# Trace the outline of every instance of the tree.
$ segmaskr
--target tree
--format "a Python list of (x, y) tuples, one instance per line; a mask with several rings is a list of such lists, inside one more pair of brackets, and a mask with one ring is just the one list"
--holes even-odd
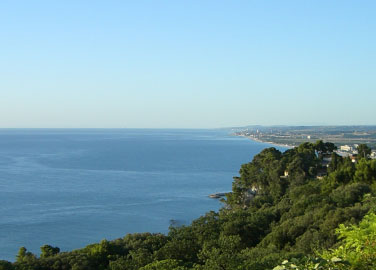
[(328, 167), (328, 172), (333, 172), (339, 169), (343, 162), (343, 158), (337, 154), (333, 152), (331, 155), (331, 160)]
[(337, 145), (336, 147), (334, 143), (327, 142), (325, 143), (326, 151), (327, 153), (331, 153), (335, 150), (337, 150)]
[(344, 224), (340, 224), (336, 232), (341, 240), (341, 244), (338, 248), (324, 251), (317, 258), (307, 257), (300, 259), (284, 260), (281, 265), (274, 267), (273, 270), (288, 270), (299, 269), (314, 270), (318, 269), (329, 270), (333, 269), (342, 270), (371, 270), (376, 269), (376, 214), (370, 213), (363, 218), (359, 225), (355, 225), (345, 226)]
[(35, 259), (36, 259), (36, 257), (33, 253), (26, 251), (28, 250), (24, 247), (21, 247), (18, 252), (17, 256), (16, 257), (16, 261), (18, 262), (29, 261)]
[(42, 245), (44, 246), (40, 247), (41, 251), (41, 258), (45, 258), (56, 255), (57, 254), (60, 252), (60, 248), (56, 247), (53, 247), (49, 245)]
[(187, 270), (189, 269), (185, 267), (180, 265), (181, 263), (181, 261), (170, 259), (166, 259), (168, 260), (155, 261), (145, 266), (140, 268), (140, 270)]
[(358, 157), (361, 158), (368, 158), (368, 157), (371, 153), (371, 148), (370, 148), (365, 144), (360, 144), (357, 148), (358, 153)]
[(218, 240), (214, 243), (209, 244), (205, 243), (202, 250), (199, 255), (200, 258), (205, 264), (199, 269), (208, 270), (237, 269), (241, 265), (240, 254), (241, 246), (242, 248), (241, 241), (239, 235), (231, 236), (227, 236), (221, 235)]
[(371, 160), (361, 159), (356, 165), (356, 169), (354, 177), (354, 180), (358, 182), (363, 182), (371, 184), (375, 182), (376, 180), (376, 160)]
[(348, 261), (352, 266), (346, 269), (368, 270), (376, 268), (376, 215), (372, 213), (365, 216), (361, 222), (357, 225), (345, 226), (342, 223), (336, 231), (342, 241), (342, 245), (334, 250), (323, 254), (323, 258), (329, 259), (334, 257), (338, 257)]
[(13, 263), (7, 262), (9, 261), (0, 260), (0, 270), (13, 270), (14, 268), (12, 264)]

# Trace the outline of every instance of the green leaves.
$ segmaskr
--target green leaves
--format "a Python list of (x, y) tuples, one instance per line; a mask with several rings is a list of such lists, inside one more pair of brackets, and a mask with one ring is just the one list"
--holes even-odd
[(371, 153), (371, 148), (370, 148), (365, 144), (359, 144), (357, 148), (358, 153), (358, 157), (360, 158), (364, 158), (367, 159)]
[[(376, 214), (370, 213), (364, 217), (362, 221), (357, 225), (346, 226), (342, 224), (339, 227), (336, 231), (343, 244), (338, 248), (329, 253), (339, 257), (343, 258), (348, 261), (359, 269), (376, 269)], [(330, 255), (325, 254), (326, 257)]]
[(49, 245), (45, 245), (40, 248), (41, 250), (41, 258), (45, 258), (53, 256), (59, 253), (60, 252), (60, 248), (56, 247), (53, 247)]

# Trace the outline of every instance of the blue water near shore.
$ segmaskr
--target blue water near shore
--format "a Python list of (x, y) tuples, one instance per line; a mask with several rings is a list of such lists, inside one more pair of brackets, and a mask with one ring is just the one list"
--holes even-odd
[(113, 239), (121, 237), (128, 233), (149, 231), (166, 233), (172, 221), (176, 224), (188, 224), (194, 219), (211, 210), (217, 211), (222, 205), (218, 200), (207, 198), (210, 193), (231, 191), (232, 176), (237, 175), (241, 164), (250, 161), (253, 156), (269, 145), (230, 135), (228, 130), (193, 130), (97, 129), (0, 129), (0, 259), (14, 260), (19, 247), (24, 246), (31, 252), (38, 254), (40, 245), (48, 244), (59, 247), (63, 251), (72, 250), (105, 239)]

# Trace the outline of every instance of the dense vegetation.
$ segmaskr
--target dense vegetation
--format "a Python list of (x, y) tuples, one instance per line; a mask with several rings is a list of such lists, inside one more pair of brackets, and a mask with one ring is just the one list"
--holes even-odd
[(224, 200), (225, 206), (219, 213), (210, 212), (192, 222), (190, 226), (171, 227), (168, 235), (147, 233), (127, 235), (123, 238), (111, 241), (104, 240), (81, 249), (68, 252), (60, 252), (59, 248), (46, 245), (41, 248), (41, 254), (39, 258), (21, 247), (14, 263), (0, 261), (0, 269), (60, 270), (71, 269), (147, 270), (230, 269), (302, 269), (375, 269), (376, 249), (376, 217), (373, 213), (376, 205), (376, 160), (368, 160), (368, 147), (361, 145), (366, 152), (359, 156), (357, 163), (353, 163), (350, 159), (341, 157), (334, 153), (335, 147), (332, 143), (325, 143), (319, 141), (315, 143), (306, 143), (282, 153), (274, 148), (265, 149), (253, 158), (252, 162), (242, 165), (238, 177), (234, 177), (233, 190)]

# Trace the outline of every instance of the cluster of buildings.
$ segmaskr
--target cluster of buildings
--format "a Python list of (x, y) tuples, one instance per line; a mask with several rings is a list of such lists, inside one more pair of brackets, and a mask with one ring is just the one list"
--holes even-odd
[[(359, 146), (358, 144), (354, 144), (353, 146), (348, 145), (344, 145), (340, 146), (339, 150), (336, 151), (336, 153), (342, 156), (350, 156), (350, 157), (354, 163), (356, 160), (356, 155), (358, 154), (357, 147)], [(376, 159), (376, 150), (372, 150), (371, 155), (370, 153), (370, 158), (375, 159)]]
[(343, 151), (348, 152), (352, 152), (353, 154), (357, 154), (357, 150), (355, 149), (359, 146), (358, 144), (354, 144), (354, 146), (353, 147), (348, 145), (344, 145), (340, 146), (340, 150)]

